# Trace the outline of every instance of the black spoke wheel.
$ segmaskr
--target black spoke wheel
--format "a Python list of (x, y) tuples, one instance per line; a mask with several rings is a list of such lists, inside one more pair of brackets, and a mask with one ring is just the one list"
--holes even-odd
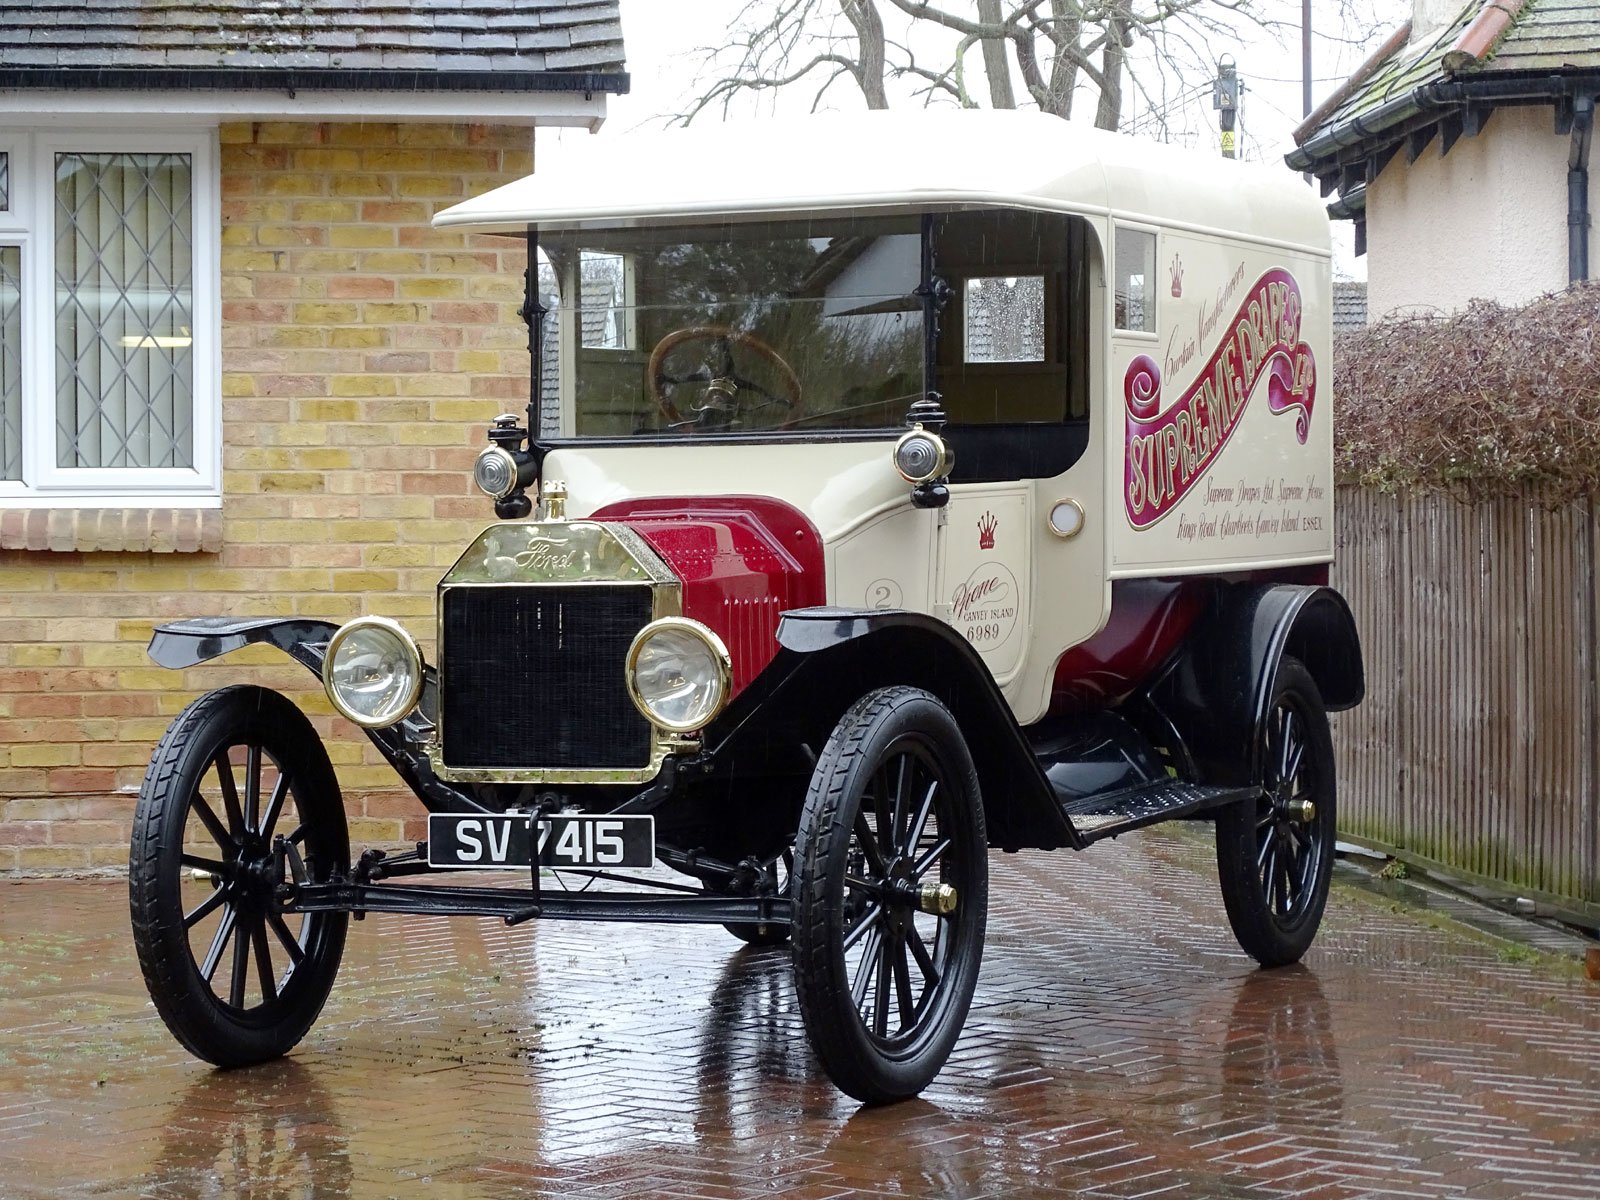
[(896, 686), (870, 693), (840, 719), (817, 762), (799, 825), (795, 848), (793, 955), (797, 999), (811, 1045), (837, 1087), (865, 1103), (885, 1103), (917, 1095), (939, 1073), (961, 1032), (981, 964), (987, 901), (987, 848), (978, 779), (960, 729), (945, 705), (924, 691)]
[(143, 975), (155, 1006), (175, 1038), (194, 1054), (221, 1067), (239, 1066), (281, 1056), (300, 1040), (323, 1006), (341, 959), (348, 918), (344, 913), (285, 914), (281, 902), (292, 848), (311, 880), (324, 881), (349, 869), (347, 826), (334, 772), (314, 728), (296, 706), (278, 693), (249, 685), (216, 690), (198, 699), (174, 720), (153, 755), (136, 807), (130, 862), (130, 903), (133, 933)]
[(1229, 921), (1242, 948), (1264, 966), (1279, 966), (1298, 961), (1313, 941), (1327, 902), (1336, 836), (1336, 794), (1331, 738), (1325, 708), (1314, 680), (1299, 661), (1285, 657), (1280, 664), (1262, 741), (1263, 791), (1257, 799), (1219, 813), (1216, 826), (1219, 879)]

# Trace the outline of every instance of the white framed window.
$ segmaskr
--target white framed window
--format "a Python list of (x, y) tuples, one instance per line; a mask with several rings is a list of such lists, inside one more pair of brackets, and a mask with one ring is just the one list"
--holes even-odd
[(1115, 262), (1115, 325), (1118, 331), (1155, 334), (1157, 330), (1156, 267), (1157, 236), (1155, 232), (1118, 224), (1115, 230), (1114, 258)]
[(22, 476), (21, 438), (23, 305), (22, 300), (23, 279), (22, 268), (24, 239), (14, 200), (15, 167), (23, 141), (20, 137), (0, 134), (0, 491), (7, 487), (7, 481), (20, 480)]
[(213, 505), (219, 501), (221, 476), (219, 247), (220, 211), (215, 133), (207, 131), (152, 135), (41, 129), (0, 135), (0, 418), (0, 506)]

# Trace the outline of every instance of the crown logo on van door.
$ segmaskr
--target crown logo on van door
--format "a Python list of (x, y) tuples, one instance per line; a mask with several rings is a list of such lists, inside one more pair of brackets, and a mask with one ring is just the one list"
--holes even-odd
[(1182, 298), (1182, 286), (1183, 270), (1180, 257), (1175, 254), (1170, 267), (1171, 277), (1171, 294), (1173, 298)]
[(979, 542), (979, 548), (983, 550), (993, 549), (995, 545), (995, 533), (998, 522), (991, 512), (987, 512), (978, 520)]

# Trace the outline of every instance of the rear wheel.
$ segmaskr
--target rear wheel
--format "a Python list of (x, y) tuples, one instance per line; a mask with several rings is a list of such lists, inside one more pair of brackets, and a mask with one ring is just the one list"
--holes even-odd
[(987, 847), (977, 775), (958, 725), (943, 704), (926, 692), (897, 686), (870, 693), (850, 709), (834, 728), (814, 771), (795, 842), (793, 955), (797, 998), (811, 1045), (837, 1087), (863, 1102), (883, 1103), (915, 1096), (939, 1073), (960, 1034), (978, 977), (986, 921)]
[(1313, 941), (1327, 903), (1336, 837), (1336, 793), (1331, 737), (1324, 704), (1314, 680), (1299, 661), (1287, 656), (1280, 662), (1262, 744), (1263, 790), (1258, 799), (1223, 810), (1215, 824), (1220, 887), (1230, 923), (1241, 947), (1265, 967), (1297, 962)]
[(299, 1041), (320, 1012), (339, 966), (348, 920), (346, 913), (285, 914), (279, 904), (285, 854), (273, 854), (279, 835), (303, 858), (308, 877), (321, 882), (349, 868), (347, 827), (334, 772), (314, 728), (294, 704), (274, 691), (238, 685), (204, 695), (175, 719), (155, 751), (136, 808), (130, 863), (130, 905), (135, 945), (151, 999), (171, 1032), (192, 1054), (223, 1067), (243, 1065), (281, 1056)]

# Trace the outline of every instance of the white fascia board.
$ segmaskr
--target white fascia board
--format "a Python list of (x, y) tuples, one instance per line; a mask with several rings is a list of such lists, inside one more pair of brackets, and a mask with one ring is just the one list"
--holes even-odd
[(101, 126), (130, 124), (148, 127), (152, 117), (167, 125), (210, 125), (235, 120), (387, 121), (559, 126), (598, 130), (607, 113), (604, 93), (480, 91), (436, 92), (300, 90), (294, 96), (278, 91), (243, 91), (177, 90), (155, 91), (0, 89), (0, 126), (14, 122), (38, 127), (58, 123)]

